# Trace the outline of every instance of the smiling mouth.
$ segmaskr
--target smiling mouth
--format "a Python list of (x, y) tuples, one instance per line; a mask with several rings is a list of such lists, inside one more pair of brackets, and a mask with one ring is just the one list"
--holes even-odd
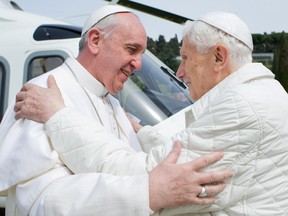
[(188, 87), (191, 83), (192, 82), (185, 82), (185, 83)]
[(121, 72), (127, 76), (128, 77), (133, 73), (129, 74), (131, 73), (123, 69), (121, 69)]

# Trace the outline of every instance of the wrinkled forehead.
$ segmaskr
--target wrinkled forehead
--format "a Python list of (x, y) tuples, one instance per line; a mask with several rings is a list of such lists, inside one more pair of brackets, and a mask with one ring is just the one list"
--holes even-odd
[(106, 38), (107, 42), (112, 42), (116, 44), (120, 45), (124, 47), (130, 46), (136, 48), (141, 52), (142, 52), (146, 49), (147, 43), (147, 37), (146, 32), (142, 24), (138, 18), (138, 17), (133, 14), (129, 14), (119, 13), (120, 14), (116, 14), (113, 16), (117, 16), (118, 21), (116, 25), (111, 29), (110, 28), (109, 36)]
[(120, 13), (114, 15), (117, 16), (118, 22), (119, 20), (118, 25), (114, 26), (118, 33), (115, 35), (117, 36), (117, 34), (122, 34), (126, 35), (129, 38), (137, 38), (142, 39), (144, 38), (146, 42), (147, 34), (146, 36), (146, 31), (143, 25), (139, 19), (135, 14), (129, 13)]
[(180, 53), (187, 52), (188, 49), (189, 51), (189, 47), (190, 49), (192, 45), (189, 40), (189, 36), (187, 35), (186, 34), (183, 38), (182, 46), (180, 48)]

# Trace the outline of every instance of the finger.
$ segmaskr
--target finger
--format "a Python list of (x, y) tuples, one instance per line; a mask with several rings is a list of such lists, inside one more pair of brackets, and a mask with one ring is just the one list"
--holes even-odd
[(174, 145), (172, 149), (165, 159), (163, 160), (164, 164), (165, 162), (170, 163), (176, 163), (180, 155), (181, 151), (181, 143), (178, 141), (177, 140), (174, 144)]
[(23, 101), (25, 97), (26, 93), (25, 92), (21, 92), (21, 91), (17, 93), (16, 96), (16, 100), (15, 98), (16, 103), (20, 101)]
[(199, 170), (204, 168), (216, 162), (222, 158), (223, 158), (224, 155), (223, 152), (216, 152), (209, 154), (205, 155), (193, 160), (186, 165), (190, 166), (193, 170)]
[(24, 105), (24, 101), (19, 101), (15, 103), (14, 108), (14, 112), (19, 112), (20, 111), (22, 106)]
[(218, 183), (220, 184), (211, 184), (205, 185), (205, 188), (207, 192), (207, 196), (209, 197), (213, 197), (222, 191), (223, 191), (226, 186), (227, 185), (223, 182)]
[(15, 119), (17, 120), (23, 118), (20, 110), (16, 112), (15, 113)]
[(48, 78), (47, 82), (48, 80), (48, 88), (54, 89), (60, 92), (60, 90), (53, 75), (49, 75)]
[(211, 204), (215, 203), (215, 197), (206, 197), (202, 198), (198, 197), (196, 197), (192, 200), (194, 201), (190, 203), (192, 204), (201, 205)]
[[(222, 182), (221, 183), (213, 185), (205, 185), (205, 188), (207, 192), (207, 197), (201, 197), (197, 196), (193, 201), (193, 204), (213, 204), (215, 201), (215, 196), (222, 191), (223, 191), (226, 186), (226, 184)], [(201, 190), (200, 188), (199, 192), (199, 194)]]
[(27, 110), (25, 108), (25, 102), (23, 101), (19, 102), (17, 102), (14, 107), (15, 115), (15, 119), (17, 120), (22, 118), (26, 118), (27, 112)]
[(228, 179), (232, 177), (233, 175), (232, 171), (228, 170), (219, 170), (221, 171), (216, 171), (205, 173), (198, 173), (199, 181), (200, 184), (205, 184), (216, 183), (221, 182)]
[(27, 91), (33, 87), (34, 86), (36, 86), (34, 84), (30, 83), (25, 83), (20, 90), (20, 92), (23, 91)]

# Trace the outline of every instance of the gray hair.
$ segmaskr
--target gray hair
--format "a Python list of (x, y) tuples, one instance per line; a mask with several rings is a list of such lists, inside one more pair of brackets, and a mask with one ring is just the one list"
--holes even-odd
[[(117, 26), (119, 23), (119, 19), (116, 18), (115, 14), (112, 14), (102, 19), (90, 28), (94, 28), (94, 27), (100, 30), (101, 30), (104, 35), (104, 38), (106, 38), (109, 36), (113, 29), (113, 27)], [(80, 40), (79, 43), (79, 53), (84, 48), (87, 42), (87, 32), (83, 35), (82, 35)]]
[(236, 70), (248, 63), (252, 63), (252, 52), (244, 43), (222, 31), (202, 21), (198, 20), (199, 21), (186, 21), (183, 32), (183, 37), (188, 36), (190, 43), (196, 46), (197, 51), (202, 54), (207, 53), (209, 49), (216, 45), (218, 43), (225, 45), (230, 50), (229, 57), (229, 61), (233, 70)]

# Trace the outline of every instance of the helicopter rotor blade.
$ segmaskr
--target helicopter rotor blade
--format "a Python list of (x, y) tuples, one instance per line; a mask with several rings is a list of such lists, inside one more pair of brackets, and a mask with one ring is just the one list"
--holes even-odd
[(175, 14), (162, 10), (149, 6), (139, 3), (127, 0), (104, 0), (114, 4), (118, 4), (126, 7), (140, 11), (148, 14), (162, 18), (179, 24), (183, 24), (184, 23), (188, 20), (192, 20), (192, 19)]

